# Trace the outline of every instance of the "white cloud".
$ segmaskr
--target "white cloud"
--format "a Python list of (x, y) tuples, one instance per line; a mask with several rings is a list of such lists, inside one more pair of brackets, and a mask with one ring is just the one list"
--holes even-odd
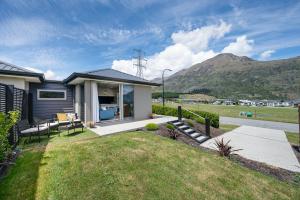
[[(161, 73), (164, 68), (172, 69), (172, 74), (182, 69), (189, 67), (194, 64), (199, 63), (218, 54), (212, 50), (208, 50), (209, 44), (212, 40), (216, 40), (222, 38), (226, 33), (230, 31), (231, 25), (221, 21), (218, 25), (214, 25), (206, 26), (189, 31), (181, 31), (172, 34), (173, 44), (167, 47), (162, 51), (148, 57), (147, 67), (144, 71), (144, 77), (148, 79), (152, 79), (161, 76)], [(131, 74), (136, 75), (136, 68), (133, 67), (133, 60), (114, 60), (112, 64), (112, 68), (118, 70)]]
[(276, 51), (274, 50), (269, 50), (265, 51), (260, 54), (260, 58), (263, 60), (265, 60), (271, 57), (271, 55)]
[(218, 25), (214, 25), (206, 26), (189, 31), (185, 32), (186, 31), (180, 31), (176, 33), (173, 33), (171, 37), (174, 43), (178, 44), (182, 44), (188, 47), (195, 52), (201, 51), (202, 50), (206, 50), (208, 47), (209, 42), (214, 39), (218, 39), (222, 38), (225, 34), (229, 32), (231, 28), (231, 25), (226, 23), (223, 21)]
[(39, 69), (31, 67), (25, 67), (25, 69), (38, 73), (43, 73), (43, 71)]
[(239, 56), (249, 56), (252, 54), (253, 50), (253, 45), (254, 41), (252, 40), (248, 40), (246, 35), (243, 36), (237, 37), (236, 41), (231, 43), (222, 50), (222, 53), (232, 53)]
[(18, 46), (29, 45), (37, 44), (47, 40), (49, 37), (53, 36), (53, 35), (55, 31), (54, 27), (44, 20), (40, 19), (27, 19), (17, 18), (13, 18), (2, 22), (1, 24), (0, 35), (1, 36), (0, 45), (12, 47)]
[(57, 75), (55, 72), (49, 69), (45, 71), (45, 72), (37, 68), (33, 67), (25, 67), (25, 69), (38, 73), (44, 73), (45, 79), (52, 80), (62, 80), (62, 77)]

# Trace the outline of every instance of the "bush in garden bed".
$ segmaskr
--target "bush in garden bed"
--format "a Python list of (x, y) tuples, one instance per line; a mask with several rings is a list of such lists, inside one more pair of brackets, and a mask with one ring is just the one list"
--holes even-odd
[(11, 147), (8, 141), (8, 137), (9, 131), (17, 122), (19, 117), (19, 112), (17, 111), (11, 111), (7, 114), (0, 112), (0, 163), (4, 160), (6, 159), (11, 150)]
[[(183, 109), (182, 112), (182, 116), (183, 118), (192, 119), (196, 120), (198, 123), (205, 124), (205, 119), (202, 119), (205, 118), (209, 118), (211, 121), (211, 126), (217, 128), (219, 127), (219, 115), (214, 113), (204, 112), (206, 111), (190, 110), (193, 112), (197, 114), (203, 118), (200, 118), (187, 111)], [(163, 106), (157, 105), (152, 105), (152, 112), (156, 114), (172, 116), (178, 116), (178, 112), (177, 108), (167, 107), (165, 105), (164, 109)]]
[(159, 126), (157, 124), (153, 123), (150, 123), (145, 126), (148, 131), (154, 131), (159, 129)]

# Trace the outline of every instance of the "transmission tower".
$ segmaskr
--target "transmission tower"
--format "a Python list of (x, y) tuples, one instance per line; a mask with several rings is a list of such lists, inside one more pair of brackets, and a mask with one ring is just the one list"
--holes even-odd
[(133, 67), (136, 67), (137, 69), (136, 76), (142, 78), (143, 78), (143, 70), (147, 69), (146, 68), (146, 65), (147, 61), (144, 57), (144, 53), (145, 54), (141, 49), (134, 49), (134, 52), (136, 52), (136, 56), (134, 58), (135, 62), (133, 62)]

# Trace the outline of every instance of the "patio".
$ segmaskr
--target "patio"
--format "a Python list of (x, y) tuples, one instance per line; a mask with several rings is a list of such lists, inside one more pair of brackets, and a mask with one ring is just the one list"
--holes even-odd
[(125, 119), (120, 121), (116, 120), (113, 120), (105, 122), (97, 123), (97, 124), (95, 128), (88, 128), (92, 131), (101, 136), (127, 131), (132, 130), (140, 129), (146, 126), (147, 124), (152, 123), (158, 124), (167, 123), (167, 122), (177, 120), (177, 118), (176, 117), (166, 116), (161, 116), (159, 117), (154, 119), (138, 120), (136, 121), (132, 119)]

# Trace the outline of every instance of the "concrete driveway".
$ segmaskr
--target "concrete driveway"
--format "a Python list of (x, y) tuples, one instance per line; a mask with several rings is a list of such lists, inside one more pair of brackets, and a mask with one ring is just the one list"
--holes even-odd
[(270, 129), (248, 126), (242, 126), (215, 138), (211, 139), (201, 144), (201, 146), (213, 149), (215, 149), (215, 139), (219, 139), (224, 138), (224, 142), (225, 141), (231, 140), (230, 145), (237, 149), (244, 149), (235, 153), (239, 154), (239, 155), (248, 159), (265, 163), (273, 166), (278, 167), (292, 171), (296, 172), (300, 172), (300, 166), (298, 161), (285, 135), (284, 131), (278, 130)]
[(258, 120), (239, 118), (225, 117), (221, 116), (223, 117), (220, 117), (220, 123), (223, 124), (229, 124), (241, 126), (244, 125), (249, 126), (253, 126), (258, 127), (275, 129), (298, 133), (299, 129), (299, 125), (297, 124), (280, 122), (266, 121), (262, 120)]

